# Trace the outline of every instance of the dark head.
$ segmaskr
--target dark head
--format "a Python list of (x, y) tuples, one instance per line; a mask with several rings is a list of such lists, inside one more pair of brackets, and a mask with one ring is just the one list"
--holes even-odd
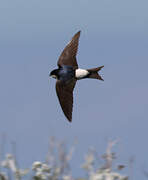
[(51, 71), (49, 76), (54, 77), (52, 78), (58, 79), (58, 71), (60, 70), (56, 69), (52, 71)]

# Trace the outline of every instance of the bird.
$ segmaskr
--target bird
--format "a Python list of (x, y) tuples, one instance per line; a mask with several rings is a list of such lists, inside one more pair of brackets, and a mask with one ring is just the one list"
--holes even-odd
[(78, 67), (78, 65), (76, 57), (78, 49), (80, 35), (81, 31), (78, 31), (72, 38), (68, 44), (66, 46), (59, 57), (57, 64), (58, 65), (58, 69), (55, 69), (50, 72), (49, 76), (50, 76), (56, 79), (56, 93), (60, 104), (64, 114), (70, 123), (71, 122), (72, 122), (73, 101), (73, 91), (75, 87), (77, 80), (85, 79), (87, 78), (96, 79), (104, 81), (100, 74), (98, 72), (105, 66), (100, 66), (96, 68), (88, 69), (82, 69)]

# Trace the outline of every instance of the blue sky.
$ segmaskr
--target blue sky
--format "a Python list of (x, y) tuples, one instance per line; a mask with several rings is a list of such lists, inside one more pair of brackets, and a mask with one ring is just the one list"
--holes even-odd
[[(79, 142), (72, 162), (73, 172), (74, 176), (83, 175), (82, 171), (78, 169), (83, 160), (84, 154), (90, 146), (94, 146), (100, 155), (104, 152), (108, 140), (119, 138), (120, 142), (116, 149), (119, 157), (118, 162), (128, 164), (129, 158), (133, 155), (136, 160), (134, 166), (134, 179), (137, 180), (143, 177), (141, 170), (144, 165), (148, 170), (148, 161), (147, 157), (148, 147), (147, 140), (148, 114), (147, 110), (148, 106), (148, 17), (148, 1), (144, 0), (92, 0), (64, 0), (60, 1), (56, 0), (1, 0), (0, 5), (0, 79), (1, 86), (0, 95), (0, 121), (1, 119), (0, 133), (7, 135), (7, 144), (6, 151), (10, 151), (11, 141), (15, 141), (17, 145), (17, 155), (20, 163), (25, 167), (29, 166), (34, 160), (43, 160), (47, 151), (49, 136), (55, 136), (61, 140), (65, 139), (70, 146), (76, 136)], [(48, 77), (49, 72), (56, 67), (57, 60), (61, 52), (67, 43), (78, 30), (82, 31), (77, 59), (80, 67), (85, 68), (97, 67), (104, 64), (105, 66), (101, 73), (105, 81), (103, 82), (95, 80), (83, 80), (78, 82), (74, 94), (74, 101), (73, 122), (69, 124), (62, 113), (55, 91), (55, 80)], [(128, 167), (124, 172), (128, 174)]]

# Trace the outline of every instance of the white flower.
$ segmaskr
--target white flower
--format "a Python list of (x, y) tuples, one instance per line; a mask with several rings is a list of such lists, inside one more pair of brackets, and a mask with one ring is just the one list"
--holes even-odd
[(40, 161), (35, 161), (32, 166), (32, 170), (36, 171), (38, 168), (41, 168), (42, 164)]
[(48, 173), (50, 173), (51, 168), (46, 164), (44, 162), (42, 165), (42, 171)]
[(5, 168), (9, 168), (9, 165), (8, 160), (5, 160), (1, 162), (1, 166)]
[(128, 178), (124, 176), (121, 176), (120, 174), (113, 172), (112, 172), (105, 170), (101, 170), (103, 171), (99, 171), (96, 173), (91, 174), (90, 178), (88, 179), (93, 180), (128, 180)]
[(63, 175), (63, 180), (72, 180), (72, 177), (69, 175), (65, 175), (64, 177)]
[(41, 172), (38, 171), (35, 176), (41, 179), (42, 180), (46, 180), (46, 175)]
[(10, 168), (14, 173), (15, 171), (16, 173), (17, 169), (14, 157), (12, 156), (14, 155), (8, 154), (7, 153), (6, 158), (4, 161), (2, 161), (1, 165), (6, 168)]

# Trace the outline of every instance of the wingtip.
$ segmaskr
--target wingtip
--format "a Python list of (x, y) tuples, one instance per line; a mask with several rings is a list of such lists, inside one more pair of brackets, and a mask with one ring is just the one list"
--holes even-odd
[(104, 80), (101, 76), (101, 79), (98, 80), (104, 81)]
[(67, 120), (71, 123), (72, 122), (72, 118), (67, 118)]
[(104, 66), (104, 65), (100, 67), (100, 70), (105, 67)]
[(72, 113), (68, 114), (64, 112), (65, 115), (67, 119), (71, 124), (72, 121)]
[(81, 31), (82, 30), (80, 30), (74, 35), (79, 35), (80, 37)]

